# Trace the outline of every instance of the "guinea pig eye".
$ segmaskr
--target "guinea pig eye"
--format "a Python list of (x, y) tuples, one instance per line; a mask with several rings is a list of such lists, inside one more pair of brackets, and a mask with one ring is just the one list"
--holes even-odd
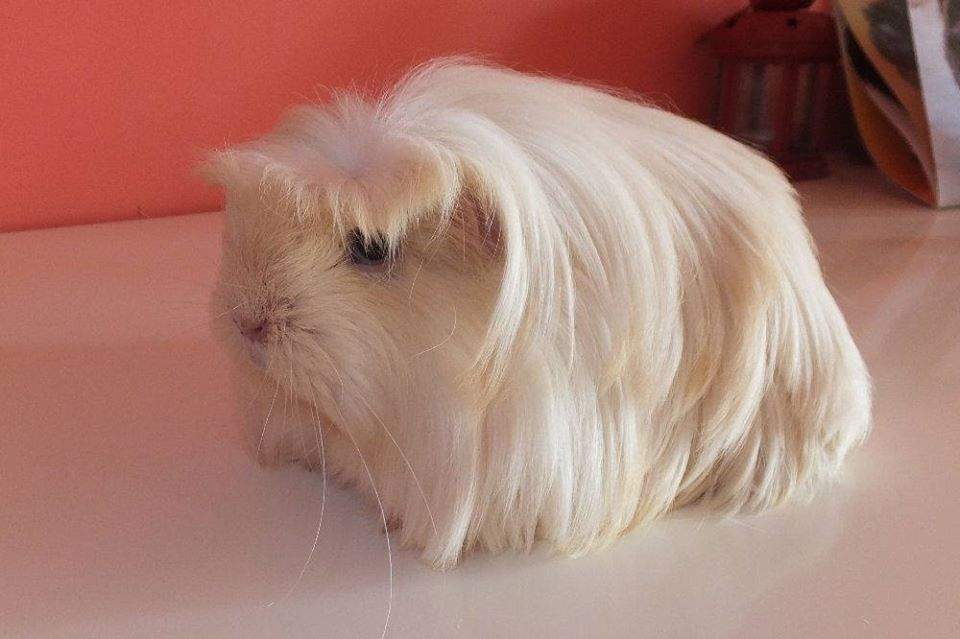
[(377, 265), (382, 263), (389, 255), (389, 248), (385, 240), (381, 237), (377, 236), (366, 238), (357, 230), (352, 230), (347, 239), (347, 250), (349, 257), (354, 264), (363, 265)]

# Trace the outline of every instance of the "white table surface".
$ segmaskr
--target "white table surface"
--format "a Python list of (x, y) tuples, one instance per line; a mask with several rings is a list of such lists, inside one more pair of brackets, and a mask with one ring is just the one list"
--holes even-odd
[[(342, 489), (331, 490), (316, 553), (292, 591), (313, 541), (320, 504), (320, 476), (295, 468), (259, 469), (243, 450), (221, 355), (208, 334), (206, 301), (217, 261), (219, 214), (187, 216), (0, 235), (0, 637), (380, 637), (388, 602), (387, 555), (378, 513)], [(412, 552), (394, 551), (396, 577), (388, 637), (960, 637), (960, 211), (937, 213), (918, 206), (885, 184), (870, 169), (858, 168), (801, 188), (828, 277), (869, 364), (876, 383), (875, 432), (850, 461), (844, 481), (809, 504), (794, 505), (762, 516), (721, 522), (683, 514), (622, 540), (609, 550), (578, 560), (555, 559), (540, 550), (526, 556), (474, 557), (452, 572), (436, 573), (421, 565)]]

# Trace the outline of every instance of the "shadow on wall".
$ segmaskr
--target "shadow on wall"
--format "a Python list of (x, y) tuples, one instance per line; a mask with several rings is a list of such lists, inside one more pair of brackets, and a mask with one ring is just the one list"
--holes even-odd
[(9, 230), (194, 212), (219, 207), (218, 195), (194, 177), (193, 168), (204, 149), (241, 141), (268, 130), (287, 106), (314, 98), (321, 87), (359, 86), (373, 92), (411, 65), (439, 55), (469, 53), (509, 66), (631, 89), (693, 117), (705, 117), (713, 78), (711, 60), (693, 44), (699, 34), (745, 4), (744, 0), (649, 0), (644, 2), (564, 0), (529, 2), (494, 0), (408, 0), (370, 4), (360, 9), (350, 0), (315, 3), (212, 0), (208, 2), (82, 4), (43, 2), (0, 11), (0, 83), (17, 89), (8, 97), (0, 127), (5, 152), (0, 157), (1, 230)]

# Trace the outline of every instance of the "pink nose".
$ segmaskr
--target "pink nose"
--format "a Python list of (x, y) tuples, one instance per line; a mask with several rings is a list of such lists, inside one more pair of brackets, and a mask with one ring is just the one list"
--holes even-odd
[(261, 343), (265, 341), (266, 339), (268, 328), (266, 322), (257, 322), (255, 323), (241, 325), (240, 330), (241, 334), (247, 339), (253, 342)]

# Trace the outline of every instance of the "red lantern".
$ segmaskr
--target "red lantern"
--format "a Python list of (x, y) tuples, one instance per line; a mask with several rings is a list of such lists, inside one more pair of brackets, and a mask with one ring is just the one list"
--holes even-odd
[(792, 179), (806, 179), (826, 176), (827, 166), (822, 155), (826, 122), (827, 105), (839, 52), (833, 19), (827, 13), (806, 10), (813, 0), (751, 0), (751, 6), (732, 16), (706, 34), (704, 39), (720, 62), (718, 87), (714, 107), (714, 125), (722, 131), (761, 150), (782, 167)]

